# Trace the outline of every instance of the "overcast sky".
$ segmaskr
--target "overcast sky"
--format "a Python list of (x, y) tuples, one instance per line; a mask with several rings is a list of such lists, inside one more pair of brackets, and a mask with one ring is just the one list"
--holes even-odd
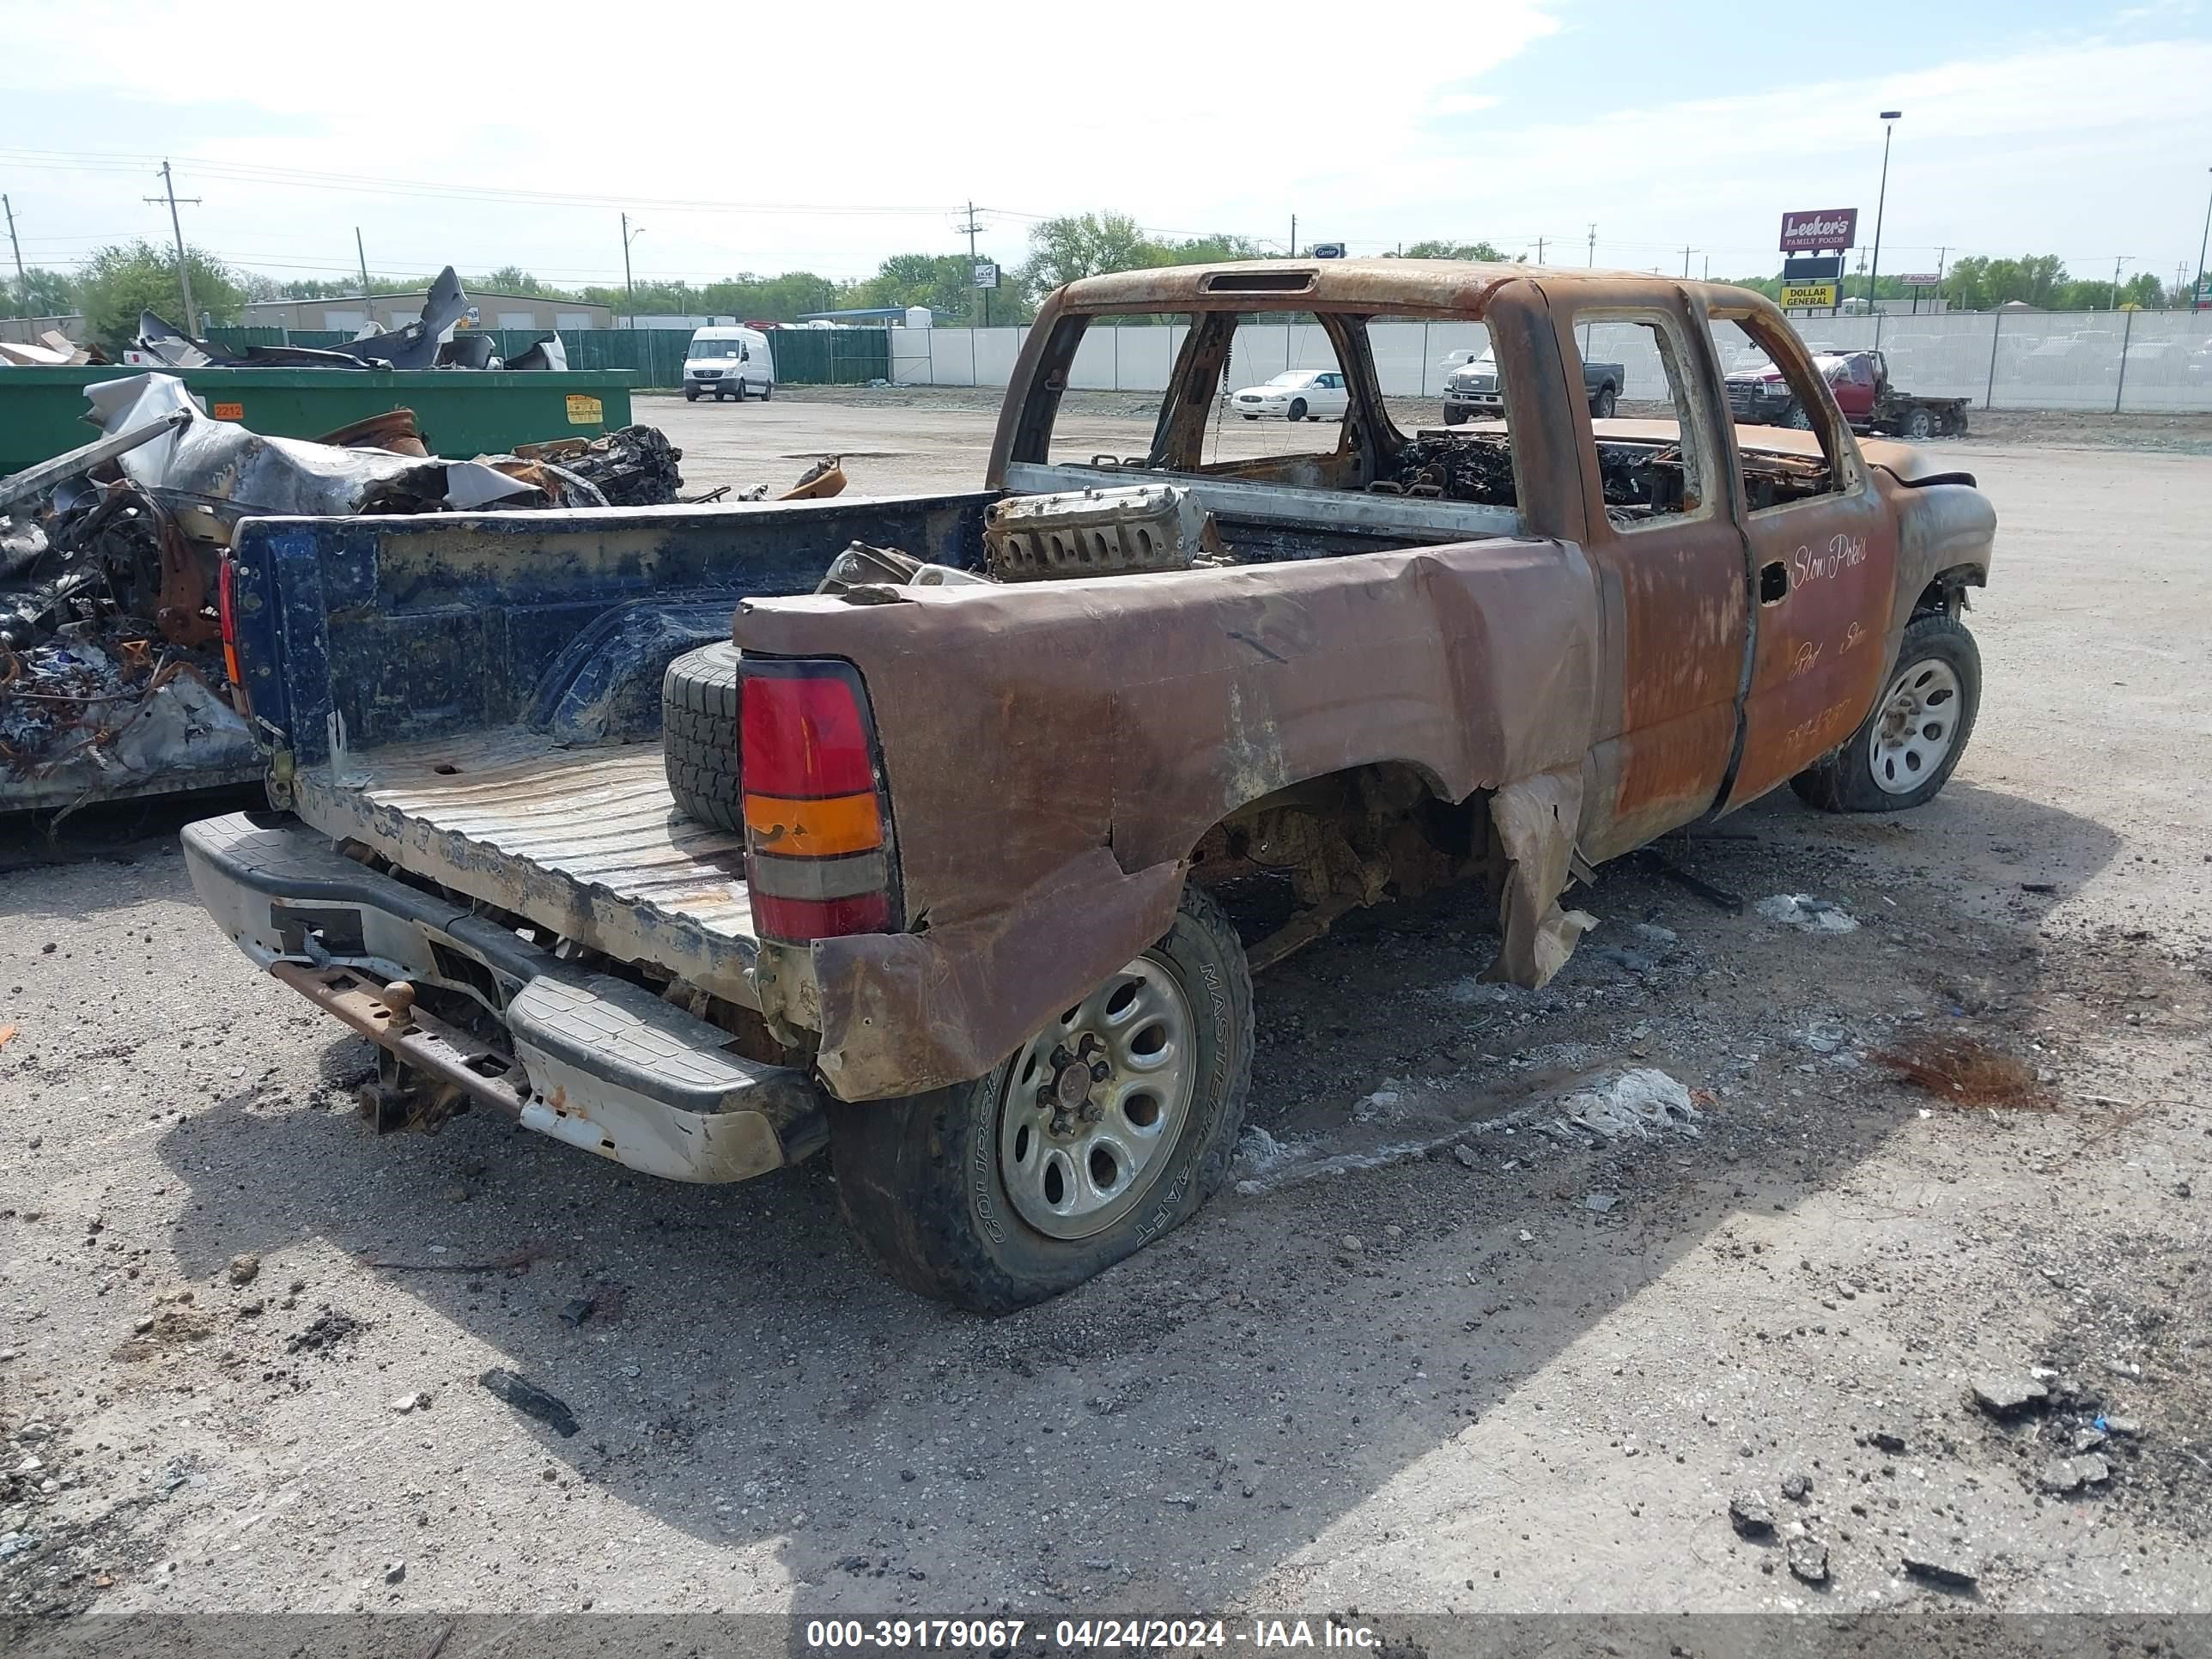
[(1034, 216), (1116, 209), (1165, 234), (1231, 231), (1272, 241), (1342, 240), (1360, 253), (1427, 237), (1479, 238), (1579, 265), (1593, 221), (1600, 264), (1696, 271), (1767, 272), (1784, 210), (1859, 206), (1871, 240), (1886, 108), (1902, 108), (1891, 166), (1882, 268), (1933, 270), (1939, 252), (2057, 252), (2080, 276), (2195, 266), (2212, 169), (2212, 14), (2195, 0), (2111, 9), (2030, 0), (1806, 5), (1468, 0), (1437, 7), (1114, 5), (733, 7), (726, 4), (301, 7), (295, 0), (141, 4), (0, 2), (8, 72), (0, 168), (29, 264), (67, 266), (104, 241), (169, 234), (155, 167), (174, 158), (187, 237), (230, 263), (282, 276), (344, 276), (360, 226), (377, 273), (519, 264), (556, 283), (621, 280), (620, 209), (644, 228), (632, 251), (640, 279), (809, 269), (834, 276), (867, 275), (890, 252), (962, 250), (961, 203), (979, 204), (986, 254), (1018, 261)]

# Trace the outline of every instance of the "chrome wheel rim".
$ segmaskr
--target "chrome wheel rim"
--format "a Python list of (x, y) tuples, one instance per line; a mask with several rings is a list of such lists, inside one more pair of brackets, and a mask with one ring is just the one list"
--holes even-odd
[(1071, 1241), (1109, 1229), (1135, 1208), (1163, 1172), (1188, 1114), (1196, 1078), (1193, 1015), (1189, 1000), (1165, 962), (1148, 954), (1133, 960), (1027, 1043), (1011, 1062), (1000, 1115), (1000, 1172), (1010, 1199), (1023, 1220), (1049, 1237)]
[(1944, 660), (1930, 658), (1916, 662), (1901, 671), (1893, 679), (1885, 696), (1869, 750), (1869, 770), (1876, 787), (1887, 794), (1910, 794), (1935, 776), (1955, 745), (1962, 708), (1962, 687), (1956, 673)]

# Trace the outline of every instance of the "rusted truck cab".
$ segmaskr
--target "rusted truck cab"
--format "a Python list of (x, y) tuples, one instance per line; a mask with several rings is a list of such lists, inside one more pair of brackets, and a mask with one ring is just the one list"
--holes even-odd
[[(1094, 1190), (1073, 1153), (1059, 1188), (1017, 1201), (1083, 1130), (1052, 1104), (1089, 1030), (1077, 1016), (1087, 989), (1165, 960), (1188, 994), (1237, 979), (1210, 958), (1173, 965), (1176, 930), (1212, 921), (1208, 888), (1258, 869), (1287, 874), (1303, 908), (1249, 954), (1262, 965), (1318, 934), (1344, 908), (1455, 878), (1486, 878), (1500, 896), (1497, 976), (1535, 985), (1557, 969), (1590, 919), (1560, 902), (1577, 874), (1695, 818), (1727, 811), (1793, 780), (1809, 801), (1848, 811), (1911, 806), (1941, 787), (1972, 724), (1980, 676), (1959, 612), (1988, 574), (1995, 518), (1970, 479), (1893, 446), (1860, 446), (1786, 320), (1755, 293), (1644, 277), (1399, 260), (1150, 270), (1078, 282), (1046, 304), (1023, 351), (996, 431), (988, 482), (1019, 500), (1026, 548), (1056, 507), (1086, 525), (1117, 491), (1167, 489), (1203, 517), (1203, 534), (1149, 564), (1070, 531), (1054, 568), (997, 571), (1068, 579), (747, 603), (733, 633), (749, 664), (847, 663), (863, 686), (902, 926), (762, 941), (763, 1009), (813, 1044), (817, 1066), (848, 1127), (848, 1212), (908, 1281), (982, 1306), (1029, 1298), (1097, 1266), (1103, 1246), (1021, 1229), (1069, 1201), (1098, 1209), (1130, 1167), (1117, 1147)], [(1224, 459), (1219, 416), (1243, 317), (1308, 314), (1324, 333), (1352, 395), (1332, 448)], [(1170, 385), (1144, 455), (1082, 456), (1055, 447), (1057, 416), (1097, 321), (1163, 313), (1184, 322)], [(1368, 330), (1376, 318), (1484, 323), (1508, 392), (1504, 420), (1440, 431), (1401, 431), (1379, 389)], [(1645, 330), (1662, 370), (1667, 419), (1592, 421), (1577, 335), (1597, 325)], [(1739, 428), (1729, 421), (1714, 330), (1735, 330), (1766, 350), (1814, 415), (1805, 431)], [(1203, 1140), (1144, 1174), (1168, 1184), (1150, 1225), (1167, 1225), (1222, 1176), (1227, 1143)], [(954, 1271), (888, 1217), (953, 1211), (975, 1250)], [(997, 1162), (999, 1186), (962, 1199), (955, 1176), (921, 1178), (926, 1142), (962, 1167)], [(1041, 1166), (989, 1128), (1037, 1109)], [(1117, 1212), (1107, 1259), (1149, 1237)], [(934, 1140), (891, 1142), (896, 1121), (931, 1123)], [(755, 842), (755, 875), (779, 867), (778, 848)]]

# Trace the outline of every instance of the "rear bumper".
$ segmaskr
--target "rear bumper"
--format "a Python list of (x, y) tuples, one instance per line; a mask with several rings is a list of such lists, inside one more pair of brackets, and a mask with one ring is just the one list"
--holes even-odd
[[(326, 838), (288, 817), (239, 813), (190, 824), (182, 834), (187, 865), (201, 903), (248, 957), (402, 1060), (539, 1131), (644, 1173), (699, 1183), (740, 1181), (806, 1157), (827, 1139), (823, 1095), (807, 1072), (754, 1061), (729, 1051), (729, 1035), (628, 981), (583, 971), (453, 900), (420, 890), (338, 854)], [(416, 1010), (395, 1018), (382, 988), (394, 980), (461, 992), (487, 1015), (465, 1030)]]

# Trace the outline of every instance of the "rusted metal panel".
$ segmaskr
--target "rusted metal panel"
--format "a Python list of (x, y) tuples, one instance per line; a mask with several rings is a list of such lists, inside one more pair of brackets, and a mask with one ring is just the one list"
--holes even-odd
[[(741, 648), (782, 656), (838, 655), (863, 666), (883, 745), (912, 935), (863, 935), (813, 947), (822, 997), (822, 1067), (834, 1091), (854, 1099), (961, 1079), (1018, 1044), (1095, 963), (1097, 978), (1151, 942), (1170, 921), (1185, 860), (1208, 828), (1235, 810), (1292, 783), (1381, 761), (1409, 763), (1447, 800), (1544, 772), (1579, 772), (1592, 738), (1599, 640), (1594, 582), (1578, 550), (1557, 543), (1503, 539), (1308, 562), (1023, 586), (895, 590), (904, 602), (854, 607), (827, 598), (747, 603), (736, 621)], [(958, 663), (959, 695), (945, 695), (945, 664)], [(1559, 825), (1561, 880), (1574, 825)], [(1540, 917), (1557, 890), (1531, 897)]]

